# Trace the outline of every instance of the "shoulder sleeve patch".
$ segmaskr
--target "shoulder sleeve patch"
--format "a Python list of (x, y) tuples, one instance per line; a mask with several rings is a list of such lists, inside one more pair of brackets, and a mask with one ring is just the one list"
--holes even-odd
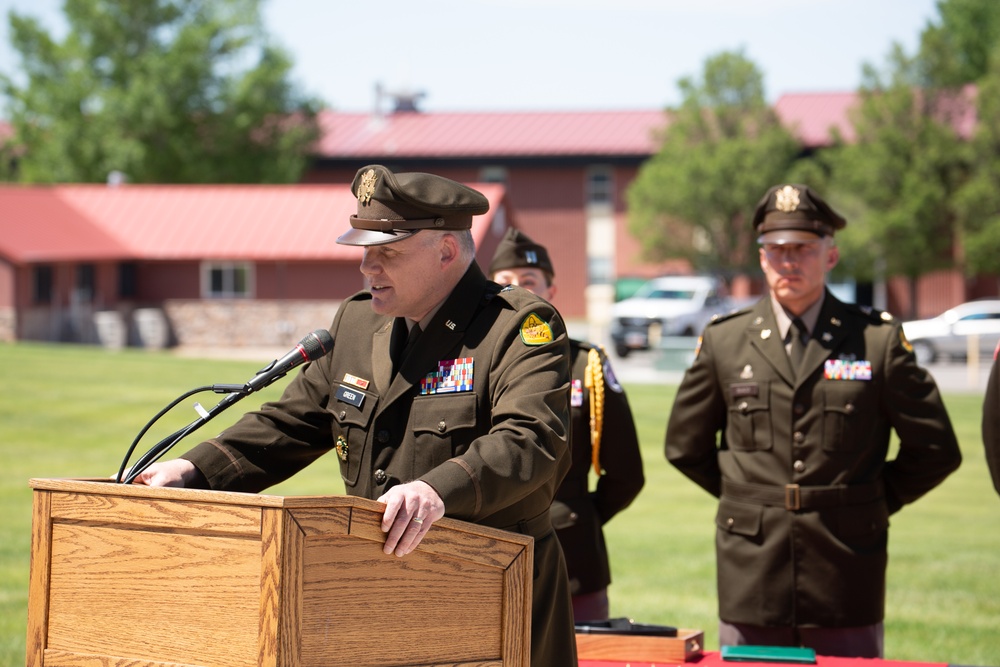
[(520, 328), (520, 336), (525, 345), (536, 346), (551, 343), (554, 339), (553, 333), (550, 325), (536, 314), (532, 312), (523, 321)]
[(899, 334), (900, 342), (903, 347), (908, 353), (913, 353), (914, 349), (912, 345), (908, 340), (901, 326), (899, 329)]

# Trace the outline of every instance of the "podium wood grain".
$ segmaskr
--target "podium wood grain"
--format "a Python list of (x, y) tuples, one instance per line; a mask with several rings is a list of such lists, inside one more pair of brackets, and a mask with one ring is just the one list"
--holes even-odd
[(403, 558), (382, 554), (381, 503), (348, 496), (289, 497), (120, 485), (101, 480), (35, 480), (27, 642), (27, 667), (166, 666), (240, 667), (513, 666), (529, 665), (532, 538), (450, 519), (436, 522), (417, 550)]

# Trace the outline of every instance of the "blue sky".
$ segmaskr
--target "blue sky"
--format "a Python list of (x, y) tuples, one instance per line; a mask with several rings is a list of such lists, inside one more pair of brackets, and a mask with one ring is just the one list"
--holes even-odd
[[(936, 0), (445, 0), (360, 2), (356, 0), (263, 0), (265, 23), (270, 35), (292, 53), (296, 66), (292, 77), (301, 88), (341, 111), (368, 111), (374, 107), (376, 83), (391, 91), (422, 91), (421, 108), (429, 111), (608, 110), (661, 108), (679, 102), (678, 79), (700, 76), (705, 59), (722, 52), (740, 50), (762, 70), (767, 96), (772, 101), (783, 93), (855, 90), (860, 82), (863, 63), (882, 66), (893, 42), (901, 43), (909, 53), (915, 52), (921, 30), (937, 17)], [(62, 0), (0, 0), (0, 71), (16, 74), (17, 60), (7, 43), (7, 10), (35, 16), (57, 36), (63, 35)]]

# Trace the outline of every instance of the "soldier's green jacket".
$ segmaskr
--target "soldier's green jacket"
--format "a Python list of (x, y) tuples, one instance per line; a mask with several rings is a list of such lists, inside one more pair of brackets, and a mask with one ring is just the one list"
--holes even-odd
[(556, 494), (552, 515), (566, 559), (571, 591), (575, 595), (592, 593), (607, 587), (611, 581), (610, 564), (602, 527), (616, 514), (627, 507), (641, 491), (645, 480), (639, 444), (632, 413), (625, 393), (614, 375), (606, 354), (598, 346), (605, 389), (599, 456), (602, 472), (593, 491), (589, 489), (593, 455), (591, 432), (590, 390), (586, 386), (585, 378), (589, 352), (596, 347), (591, 344), (571, 339), (571, 442), (572, 464)]
[[(375, 500), (393, 485), (420, 479), (432, 486), (444, 501), (446, 516), (531, 535), (535, 537), (531, 661), (536, 667), (575, 666), (575, 640), (564, 560), (549, 519), (549, 505), (568, 467), (569, 373), (567, 334), (558, 313), (549, 304), (520, 288), (502, 290), (473, 264), (423, 332), (393, 380), (389, 348), (392, 318), (373, 313), (366, 292), (344, 301), (332, 324), (333, 352), (303, 368), (278, 400), (250, 413), (218, 437), (201, 444), (185, 455), (205, 476), (211, 488), (255, 492), (286, 479), (328, 451), (338, 457), (346, 493)], [(421, 380), (439, 371), (439, 362), (471, 362), (474, 373), (466, 386), (454, 391), (421, 395)]]
[[(667, 460), (720, 500), (717, 515), (717, 577), (720, 619), (728, 622), (773, 626), (853, 627), (883, 620), (889, 516), (935, 487), (960, 465), (961, 457), (954, 431), (933, 379), (918, 365), (899, 323), (886, 314), (842, 303), (827, 292), (798, 380), (794, 379), (768, 296), (752, 307), (706, 326), (698, 355), (682, 380), (668, 424), (665, 446)], [(898, 454), (887, 461), (891, 429), (900, 437)]]

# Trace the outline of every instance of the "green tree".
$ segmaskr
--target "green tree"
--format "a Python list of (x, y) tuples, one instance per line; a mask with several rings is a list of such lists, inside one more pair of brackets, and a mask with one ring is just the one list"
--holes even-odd
[(956, 216), (960, 228), (962, 256), (966, 273), (972, 275), (983, 273), (997, 274), (997, 258), (1000, 254), (1000, 58), (994, 57), (991, 71), (978, 83), (977, 108), (978, 120), (975, 133), (970, 143), (971, 157), (971, 166), (968, 180), (964, 182), (955, 197)]
[(102, 182), (113, 172), (123, 172), (130, 181), (152, 183), (240, 182), (297, 182), (318, 134), (316, 119), (317, 102), (299, 93), (289, 80), (290, 58), (282, 49), (269, 42), (260, 23), (259, 0), (65, 0), (63, 8), (69, 30), (62, 42), (54, 40), (34, 18), (8, 13), (12, 46), (19, 54), (25, 80), (22, 84), (7, 72), (0, 77), (0, 85), (14, 133), (8, 149), (17, 153), (17, 179), (26, 182)]
[(901, 275), (910, 279), (911, 309), (916, 306), (916, 279), (925, 273), (953, 265), (956, 227), (953, 197), (967, 172), (967, 152), (962, 139), (957, 133), (954, 114), (966, 109), (967, 102), (955, 91), (918, 87), (920, 62), (906, 55), (898, 44), (893, 46), (884, 74), (866, 65), (858, 105), (851, 117), (857, 140), (841, 146), (829, 155), (836, 190), (847, 193), (862, 205), (851, 240), (855, 246), (868, 245), (880, 262), (868, 270), (856, 265), (856, 277), (866, 278), (866, 273), (883, 272), (887, 275)]
[(1000, 41), (1000, 4), (993, 0), (939, 0), (937, 7), (940, 20), (928, 24), (920, 36), (919, 65), (924, 85), (935, 87), (957, 87), (977, 81), (987, 74), (993, 49)]
[(658, 153), (643, 165), (628, 191), (630, 232), (642, 243), (643, 251), (649, 259), (687, 258), (697, 270), (712, 271), (728, 277), (757, 267), (750, 217), (755, 204), (770, 186), (781, 181), (801, 148), (765, 101), (761, 71), (740, 52), (725, 52), (707, 59), (700, 82), (686, 77), (678, 82), (683, 101), (678, 109), (668, 110), (669, 124)]

